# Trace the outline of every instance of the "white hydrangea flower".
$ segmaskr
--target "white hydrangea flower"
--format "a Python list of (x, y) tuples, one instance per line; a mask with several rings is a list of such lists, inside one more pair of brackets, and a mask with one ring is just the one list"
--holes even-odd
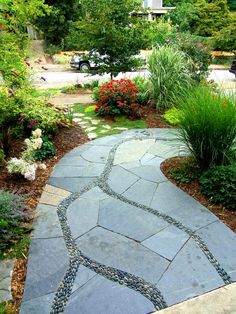
[(37, 129), (34, 131), (32, 131), (32, 137), (35, 138), (40, 138), (42, 135), (42, 130), (38, 128), (39, 129)]

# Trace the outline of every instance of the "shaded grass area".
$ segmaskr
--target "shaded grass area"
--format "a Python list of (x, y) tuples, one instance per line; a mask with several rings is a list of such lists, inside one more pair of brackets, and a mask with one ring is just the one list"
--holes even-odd
[[(101, 121), (96, 125), (93, 126), (97, 128), (95, 129), (97, 130), (91, 131), (97, 134), (97, 138), (109, 135), (122, 133), (120, 132), (124, 131), (122, 130), (113, 129), (119, 127), (119, 128), (136, 129), (140, 129), (147, 128), (147, 126), (146, 122), (140, 119), (132, 120), (127, 117), (123, 116), (119, 116), (114, 118), (114, 120), (112, 119), (106, 119), (98, 116), (94, 111), (94, 106), (92, 106), (81, 104), (76, 104), (72, 106), (73, 113), (80, 113), (84, 114), (84, 117), (80, 117), (85, 121), (87, 120), (83, 118), (89, 117), (94, 120), (96, 119)], [(108, 130), (107, 130), (103, 128), (104, 125), (108, 125), (112, 128)], [(105, 132), (101, 132), (105, 130), (107, 131)], [(85, 133), (87, 133), (86, 130)], [(93, 125), (88, 125), (91, 126)]]

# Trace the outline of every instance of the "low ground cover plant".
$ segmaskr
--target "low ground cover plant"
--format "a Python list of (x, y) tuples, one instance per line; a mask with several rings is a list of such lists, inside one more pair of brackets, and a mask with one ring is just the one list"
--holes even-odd
[(103, 85), (94, 92), (94, 98), (96, 102), (96, 106), (95, 111), (98, 115), (105, 116), (112, 116), (125, 115), (129, 116), (135, 114), (137, 109), (137, 89), (134, 83), (130, 80), (124, 79), (119, 80), (113, 80), (110, 82)]
[(25, 217), (23, 213), (23, 202), (22, 198), (15, 194), (14, 194), (0, 190), (0, 239), (1, 237), (0, 246), (0, 259), (2, 258), (4, 253), (22, 239), (29, 230), (29, 226), (24, 223)]
[(212, 202), (216, 203), (220, 203), (224, 205), (229, 209), (236, 210), (236, 163), (225, 166), (216, 166), (212, 167), (205, 172), (203, 174), (200, 178), (201, 189), (204, 194), (209, 197)]
[(169, 109), (161, 116), (165, 119), (163, 120), (165, 120), (170, 124), (174, 126), (175, 126), (179, 125), (181, 116), (182, 116), (182, 111), (179, 109), (175, 107), (173, 107)]
[(169, 108), (176, 104), (178, 97), (188, 90), (191, 86), (192, 82), (191, 75), (192, 62), (188, 59), (184, 53), (173, 47), (167, 46), (163, 46), (154, 49), (151, 55), (148, 60), (148, 68), (150, 72), (150, 80), (152, 84), (153, 93), (153, 97), (156, 104), (157, 109), (164, 110)]
[(236, 119), (236, 109), (235, 100), (224, 95), (215, 93), (210, 89), (203, 86), (198, 86), (189, 92), (179, 101), (180, 107), (183, 113), (180, 120), (180, 137), (186, 145), (194, 157), (199, 166), (205, 169), (211, 166), (218, 165), (229, 164), (235, 157)]

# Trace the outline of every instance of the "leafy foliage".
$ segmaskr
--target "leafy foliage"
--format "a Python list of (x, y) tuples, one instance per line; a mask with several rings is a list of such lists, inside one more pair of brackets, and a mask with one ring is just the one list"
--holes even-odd
[(189, 183), (194, 180), (199, 179), (201, 172), (201, 171), (194, 161), (191, 157), (188, 157), (184, 159), (183, 160), (178, 168), (174, 170), (172, 170), (170, 174), (172, 178), (174, 178), (177, 182), (188, 183)]
[(234, 17), (230, 23), (230, 24), (223, 28), (219, 31), (215, 33), (213, 40), (213, 44), (215, 49), (217, 50), (221, 50), (225, 51), (234, 52), (236, 55), (236, 22), (235, 15)]
[(175, 126), (178, 125), (179, 125), (181, 116), (182, 116), (182, 111), (176, 108), (177, 107), (173, 107), (169, 109), (161, 116), (170, 124)]
[(152, 91), (151, 82), (143, 77), (138, 76), (132, 79), (132, 80), (136, 86), (137, 90), (137, 102), (141, 105), (146, 105), (151, 101), (152, 97)]
[(19, 196), (0, 190), (0, 235), (1, 239), (0, 244), (0, 254), (2, 254), (14, 244), (22, 238), (25, 232), (27, 232), (27, 228), (23, 225), (24, 220), (22, 200)]
[(102, 86), (101, 87), (97, 95), (96, 104), (96, 108), (95, 110), (98, 115), (106, 116), (125, 115), (130, 115), (134, 114), (137, 108), (137, 90), (135, 84), (129, 80), (122, 79), (120, 80), (114, 80)]
[(118, 1), (102, 0), (82, 0), (81, 2), (83, 14), (83, 17), (78, 21), (72, 24), (73, 40), (74, 45), (73, 48), (79, 50), (93, 50), (95, 47), (100, 55), (96, 59), (97, 62), (102, 65), (95, 73), (112, 73), (113, 76), (122, 71), (126, 71), (134, 68), (139, 65), (138, 59), (134, 57), (143, 45), (145, 40), (143, 34), (143, 30), (141, 26), (144, 22), (143, 20), (132, 15), (129, 13), (141, 10), (140, 1), (134, 0), (122, 0)]
[(183, 1), (183, 2), (178, 5), (177, 5), (175, 10), (171, 10), (167, 15), (167, 16), (176, 27), (179, 32), (184, 32), (191, 31), (195, 22), (198, 20), (198, 8), (194, 5), (192, 1), (187, 2)]
[(34, 160), (44, 160), (55, 155), (56, 151), (55, 147), (53, 143), (48, 137), (49, 136), (44, 136), (42, 137), (43, 141), (41, 148), (35, 151), (34, 158)]
[(224, 205), (229, 209), (236, 210), (236, 164), (232, 164), (227, 166), (217, 166), (213, 167), (208, 170), (201, 176), (200, 181), (202, 191), (206, 196), (210, 198), (212, 202), (216, 203), (220, 203)]
[(161, 20), (148, 21), (147, 27), (144, 28), (144, 36), (146, 40), (145, 48), (151, 48), (154, 46), (162, 45), (166, 43), (171, 35), (176, 31), (175, 27), (171, 24), (169, 20), (159, 19)]
[(195, 88), (179, 101), (180, 107), (183, 113), (180, 120), (180, 137), (189, 149), (200, 167), (205, 168), (215, 165), (227, 164), (232, 157), (235, 157), (236, 120), (236, 108), (234, 100), (219, 94), (213, 93), (208, 87), (200, 86)]
[(214, 35), (214, 32), (218, 31), (223, 28), (227, 26), (230, 22), (230, 17), (229, 10), (227, 6), (227, 1), (225, 0), (215, 0), (209, 1), (201, 0), (197, 0), (195, 4), (194, 4), (197, 9), (198, 13), (197, 12), (198, 18), (197, 20), (194, 24), (194, 29), (195, 33), (201, 36), (210, 36)]
[(154, 49), (148, 61), (148, 68), (150, 72), (150, 80), (152, 84), (153, 92), (153, 96), (156, 103), (156, 107), (159, 109), (166, 109), (172, 106), (176, 103), (178, 97), (191, 86), (191, 77), (190, 72), (192, 65), (191, 61), (188, 59), (184, 53), (178, 50), (173, 47), (167, 46), (163, 46), (157, 49)]
[(182, 51), (186, 54), (188, 58), (192, 60), (192, 66), (191, 73), (192, 79), (198, 83), (202, 80), (207, 78), (208, 74), (208, 68), (212, 61), (211, 50), (209, 47), (201, 37), (185, 33), (176, 33), (170, 40), (170, 44), (176, 45), (178, 49)]
[(51, 9), (46, 11), (44, 15), (37, 18), (35, 22), (38, 27), (43, 33), (46, 41), (48, 45), (50, 55), (53, 51), (63, 49), (64, 47), (64, 39), (68, 34), (71, 23), (78, 20), (81, 15), (81, 6), (79, 0), (63, 0), (57, 1), (49, 0), (45, 0), (45, 4)]

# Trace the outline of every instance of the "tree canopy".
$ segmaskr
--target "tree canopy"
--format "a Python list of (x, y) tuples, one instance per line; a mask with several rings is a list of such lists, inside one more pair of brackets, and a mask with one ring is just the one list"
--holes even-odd
[(143, 30), (141, 26), (145, 26), (145, 21), (135, 16), (135, 12), (141, 11), (141, 2), (137, 0), (99, 0), (81, 0), (82, 10), (82, 18), (73, 24), (75, 34), (74, 39), (75, 48), (89, 50), (96, 49), (102, 57), (103, 66), (98, 71), (103, 73), (107, 72), (114, 74), (123, 71), (129, 70), (137, 64), (137, 59), (133, 57), (144, 44)]

